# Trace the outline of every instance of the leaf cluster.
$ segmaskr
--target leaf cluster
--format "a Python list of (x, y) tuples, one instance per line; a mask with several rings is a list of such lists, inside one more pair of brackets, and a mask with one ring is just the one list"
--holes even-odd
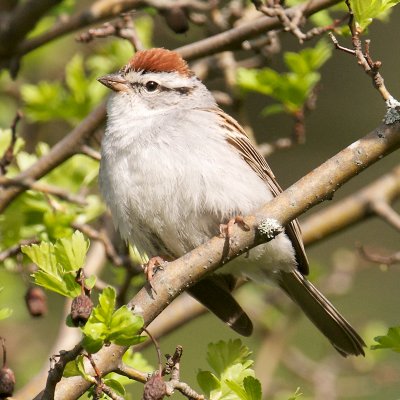
[(353, 11), (357, 29), (360, 32), (364, 31), (368, 26), (375, 19), (386, 19), (392, 7), (393, 7), (400, 2), (400, 0), (351, 0), (350, 3)]
[(99, 303), (93, 310), (91, 316), (82, 329), (84, 336), (82, 343), (83, 346), (88, 353), (96, 353), (103, 345), (111, 342), (123, 346), (131, 346), (142, 342), (147, 339), (138, 334), (144, 323), (142, 316), (133, 314), (131, 310), (125, 305), (115, 310), (116, 296), (115, 290), (110, 287), (106, 287), (99, 296)]
[[(43, 241), (39, 244), (35, 244), (22, 247), (22, 252), (28, 256), (38, 267), (37, 271), (33, 273), (34, 282), (38, 285), (67, 297), (77, 297), (81, 292), (81, 286), (76, 280), (76, 274), (79, 269), (83, 268), (87, 251), (89, 247), (89, 242), (80, 231), (76, 231), (72, 236), (58, 239), (55, 244), (47, 241)], [(93, 276), (85, 280), (85, 285), (90, 289), (94, 286), (96, 277)]]
[(243, 345), (240, 339), (226, 341), (221, 341), (209, 344), (207, 354), (207, 361), (214, 372), (208, 371), (199, 371), (197, 378), (199, 385), (208, 398), (212, 400), (230, 399), (253, 400), (261, 400), (261, 384), (254, 376), (254, 370), (252, 369), (253, 361), (249, 359), (251, 353), (247, 347)]
[(237, 85), (246, 92), (251, 91), (257, 92), (268, 96), (278, 101), (278, 104), (266, 107), (263, 114), (268, 115), (283, 112), (291, 114), (295, 114), (302, 109), (311, 92), (320, 79), (320, 74), (318, 71), (331, 55), (332, 51), (332, 47), (324, 40), (320, 40), (314, 48), (306, 48), (297, 53), (293, 52), (286, 52), (284, 55), (284, 62), (290, 72), (280, 73), (271, 68), (253, 69), (240, 68), (237, 73)]
[(374, 339), (378, 344), (371, 346), (371, 349), (375, 350), (380, 349), (389, 349), (395, 352), (400, 352), (400, 327), (390, 327), (386, 335), (379, 336), (374, 338)]
[[(0, 217), (0, 229), (2, 233), (2, 242), (0, 246), (5, 248), (15, 244), (22, 239), (26, 239), (38, 236), (44, 240), (55, 239), (70, 236), (73, 232), (71, 226), (72, 222), (86, 223), (92, 221), (104, 212), (105, 208), (98, 195), (88, 194), (85, 198), (86, 205), (80, 205), (70, 202), (61, 200), (51, 195), (32, 190), (27, 190), (12, 203)], [(84, 155), (75, 155), (53, 170), (38, 182), (62, 188), (67, 193), (77, 193), (84, 188), (88, 189), (95, 184), (98, 172), (98, 162)], [(24, 141), (18, 138), (14, 151), (15, 155), (14, 162), (8, 169), (7, 177), (12, 178), (29, 167), (49, 151), (49, 145), (39, 142), (34, 153), (23, 152)], [(0, 131), (0, 151), (8, 146), (10, 139), (9, 130)], [(1, 136), (3, 132), (7, 133)]]

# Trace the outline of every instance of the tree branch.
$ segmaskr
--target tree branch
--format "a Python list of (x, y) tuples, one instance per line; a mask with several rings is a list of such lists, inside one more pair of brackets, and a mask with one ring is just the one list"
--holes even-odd
[(17, 7), (9, 15), (6, 19), (2, 21), (2, 25), (0, 29), (0, 68), (5, 66), (10, 68), (11, 74), (14, 77), (18, 71), (19, 57), (13, 58), (15, 50), (28, 33), (33, 29), (42, 16), (48, 12), (53, 7), (63, 0), (43, 0), (39, 1), (35, 0), (29, 0), (24, 2), (19, 2)]
[[(243, 41), (253, 38), (259, 35), (275, 29), (281, 28), (282, 24), (278, 17), (261, 17), (221, 33), (199, 41), (182, 47), (178, 50), (183, 57), (187, 59), (194, 59), (213, 54), (227, 50), (240, 49)], [(304, 16), (307, 17), (319, 11), (330, 7), (340, 2), (339, 0), (314, 0), (304, 12)], [(301, 5), (286, 9), (285, 14), (289, 16), (294, 14)]]
[[(54, 28), (35, 38), (23, 42), (15, 51), (15, 56), (20, 57), (48, 42), (84, 27), (97, 23), (105, 21), (117, 16), (121, 13), (134, 9), (142, 8), (146, 6), (152, 6), (160, 8), (167, 8), (173, 5), (177, 6), (177, 2), (173, 1), (115, 0), (99, 0), (83, 13), (70, 17), (67, 21), (58, 23)], [(253, 21), (249, 22), (206, 39), (187, 45), (182, 48), (182, 57), (190, 59), (198, 58), (232, 48), (232, 47), (239, 48), (244, 40), (249, 39), (271, 30), (276, 29), (281, 27), (281, 21), (276, 17), (261, 17)], [(340, 2), (340, 0), (314, 0), (304, 12), (304, 16), (307, 17), (319, 11), (330, 7)], [(285, 11), (288, 16), (293, 15), (300, 6), (296, 6)], [(180, 2), (183, 6), (193, 2)]]
[(310, 216), (302, 221), (302, 225), (303, 239), (305, 244), (314, 244), (322, 240), (329, 235), (339, 232), (347, 227), (364, 219), (375, 215), (370, 205), (379, 200), (391, 203), (396, 199), (400, 197), (400, 164), (391, 171), (357, 192), (334, 204)]

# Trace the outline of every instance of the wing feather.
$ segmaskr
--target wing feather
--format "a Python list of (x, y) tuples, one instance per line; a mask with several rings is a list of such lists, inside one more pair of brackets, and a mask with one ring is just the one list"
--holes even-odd
[[(221, 126), (225, 128), (227, 133), (227, 142), (234, 147), (240, 154), (244, 160), (268, 186), (275, 197), (282, 192), (282, 188), (278, 184), (272, 171), (265, 159), (257, 150), (248, 137), (245, 131), (235, 119), (219, 109), (216, 112), (221, 121)], [(309, 271), (308, 261), (303, 244), (300, 226), (297, 219), (290, 222), (285, 228), (286, 232), (292, 243), (295, 250), (299, 270), (302, 274), (307, 275)]]

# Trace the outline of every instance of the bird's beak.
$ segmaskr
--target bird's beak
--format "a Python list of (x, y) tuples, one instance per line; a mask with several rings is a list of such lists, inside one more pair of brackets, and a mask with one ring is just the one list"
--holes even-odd
[(118, 92), (127, 91), (129, 86), (127, 81), (119, 74), (109, 74), (111, 75), (106, 75), (98, 79), (99, 82), (116, 92)]

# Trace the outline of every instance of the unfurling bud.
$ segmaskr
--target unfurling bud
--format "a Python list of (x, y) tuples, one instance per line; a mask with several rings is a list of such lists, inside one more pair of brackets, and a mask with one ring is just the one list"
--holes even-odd
[(142, 400), (161, 400), (166, 394), (166, 386), (164, 381), (161, 376), (157, 373), (155, 373), (155, 374), (151, 376), (144, 386), (144, 390)]
[(3, 366), (0, 370), (0, 399), (5, 399), (12, 396), (13, 394), (15, 383), (15, 376), (13, 372), (9, 367)]
[(41, 317), (47, 313), (47, 297), (45, 293), (42, 288), (36, 287), (30, 287), (27, 291), (25, 295), (25, 300), (27, 308), (29, 312), (32, 317)]
[(161, 11), (169, 28), (176, 33), (180, 34), (186, 32), (189, 28), (188, 20), (185, 12), (182, 8), (178, 7), (172, 7)]
[(86, 294), (81, 294), (73, 299), (71, 306), (71, 311), (70, 315), (72, 321), (75, 326), (81, 326), (85, 325), (91, 314), (93, 307), (93, 303), (91, 299)]

